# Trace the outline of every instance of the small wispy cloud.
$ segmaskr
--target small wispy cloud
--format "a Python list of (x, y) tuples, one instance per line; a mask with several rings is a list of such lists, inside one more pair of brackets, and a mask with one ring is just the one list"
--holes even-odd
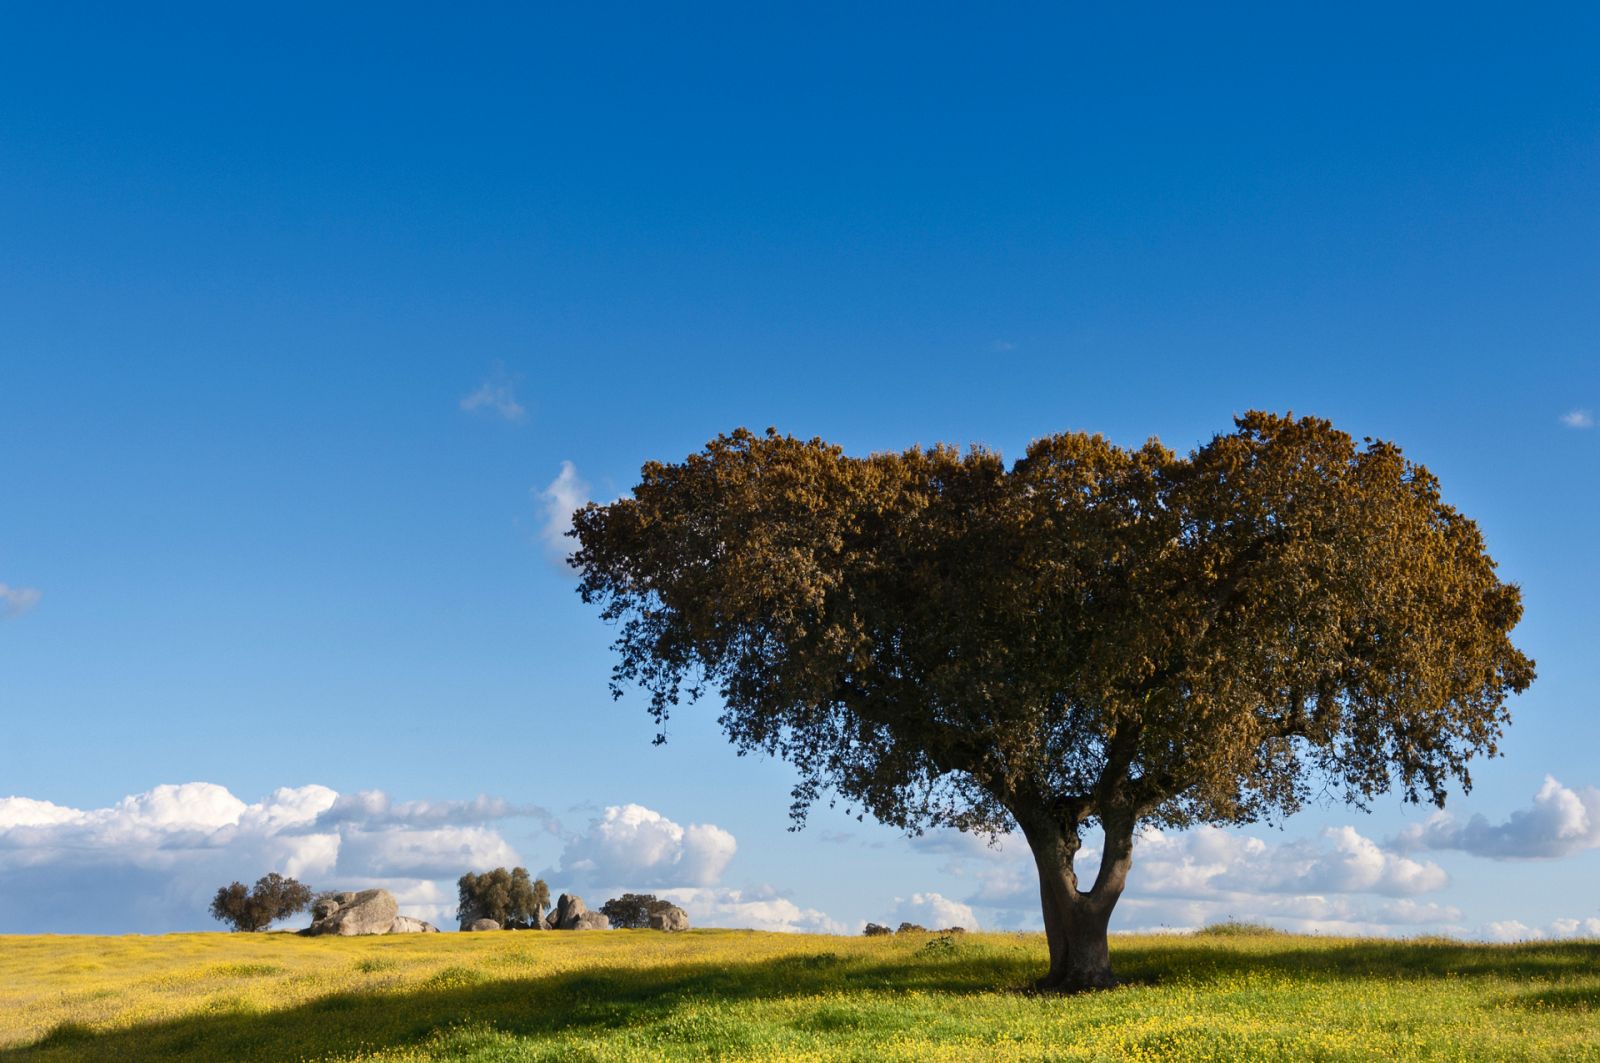
[(36, 606), (42, 596), (42, 592), (36, 588), (24, 587), (14, 587), (0, 582), (0, 618), (15, 618), (29, 611)]
[(494, 415), (511, 422), (522, 421), (526, 415), (526, 409), (518, 402), (515, 392), (517, 380), (506, 371), (503, 365), (496, 364), (492, 372), (474, 391), (460, 399), (459, 406), (463, 412)]
[(1012, 341), (1003, 339), (995, 339), (991, 342), (991, 346), (994, 351), (1002, 353), (1011, 351), (1016, 348), (1016, 343)]
[(1595, 417), (1592, 410), (1580, 408), (1570, 411), (1560, 416), (1560, 422), (1568, 428), (1577, 429), (1589, 429), (1595, 426)]

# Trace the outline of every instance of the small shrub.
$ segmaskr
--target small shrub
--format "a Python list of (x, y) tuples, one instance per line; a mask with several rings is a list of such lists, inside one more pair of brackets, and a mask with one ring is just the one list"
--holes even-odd
[(921, 925), (906, 921), (903, 921), (896, 930), (895, 933), (899, 934), (916, 933), (927, 933), (927, 928)]
[(1230, 919), (1226, 921), (1208, 925), (1194, 932), (1196, 936), (1215, 937), (1256, 936), (1286, 936), (1285, 932), (1264, 924), (1245, 922)]

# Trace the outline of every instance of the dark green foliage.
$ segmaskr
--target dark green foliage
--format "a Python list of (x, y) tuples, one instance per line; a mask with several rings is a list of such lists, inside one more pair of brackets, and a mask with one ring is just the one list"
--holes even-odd
[(219, 889), (210, 906), (210, 914), (216, 919), (230, 924), (235, 931), (252, 932), (267, 929), (272, 923), (304, 910), (312, 902), (313, 890), (293, 878), (273, 872), (259, 879), (251, 889), (236, 881)]
[(613, 928), (624, 929), (642, 929), (650, 927), (650, 915), (664, 912), (673, 907), (672, 903), (657, 899), (654, 895), (627, 893), (620, 897), (609, 900), (598, 910), (608, 917)]
[[(1289, 814), (1324, 792), (1362, 804), (1391, 789), (1441, 805), (1451, 784), (1470, 785), (1469, 760), (1496, 753), (1510, 697), (1533, 682), (1533, 663), (1509, 639), (1522, 611), (1519, 588), (1500, 579), (1477, 525), (1443, 500), (1437, 478), (1384, 440), (1356, 440), (1323, 420), (1253, 412), (1187, 455), (1152, 441), (1133, 449), (1081, 432), (1039, 438), (1009, 467), (994, 451), (943, 446), (855, 458), (827, 442), (736, 430), (677, 463), (649, 462), (628, 496), (574, 513), (579, 594), (616, 627), (613, 693), (641, 684), (659, 732), (679, 704), (712, 694), (720, 703), (718, 721), (738, 751), (786, 758), (799, 770), (791, 809), (798, 820), (817, 799), (832, 795), (894, 827), (1021, 832), (1034, 855), (1052, 963), (1044, 987), (1078, 989), (1113, 985), (1105, 930), (1128, 877), (1137, 829), (1246, 822)], [(1090, 825), (1105, 833), (1094, 882), (1079, 882), (1074, 861)]]
[(541, 879), (533, 880), (525, 868), (519, 867), (509, 870), (502, 867), (481, 874), (465, 873), (458, 881), (458, 915), (463, 927), (480, 918), (493, 919), (508, 929), (527, 929), (538, 923), (549, 904), (549, 886)]
[(886, 926), (869, 922), (863, 929), (863, 936), (884, 936), (889, 935), (893, 932)]

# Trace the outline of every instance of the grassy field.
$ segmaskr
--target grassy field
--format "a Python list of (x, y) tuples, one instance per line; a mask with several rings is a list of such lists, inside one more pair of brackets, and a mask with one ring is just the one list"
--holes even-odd
[(1600, 1059), (1600, 942), (1510, 946), (1254, 935), (1118, 937), (1112, 947), (1124, 988), (1077, 997), (1035, 996), (1024, 988), (1044, 963), (1043, 941), (1036, 935), (901, 936), (873, 939), (704, 931), (677, 935), (637, 932), (447, 934), (348, 939), (218, 933), (116, 938), (0, 937), (0, 1061), (95, 1060), (400, 1060), (529, 1061), (696, 1059), (779, 1060), (1455, 1060)]

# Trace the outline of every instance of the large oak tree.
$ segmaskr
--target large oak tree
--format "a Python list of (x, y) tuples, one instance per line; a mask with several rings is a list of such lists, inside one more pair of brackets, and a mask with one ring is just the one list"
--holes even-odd
[[(902, 830), (1021, 831), (1036, 861), (1051, 963), (1041, 987), (1076, 989), (1112, 984), (1106, 926), (1129, 873), (1138, 827), (1236, 823), (1288, 814), (1325, 789), (1358, 804), (1390, 789), (1441, 805), (1452, 780), (1469, 787), (1468, 759), (1495, 751), (1510, 695), (1533, 681), (1533, 664), (1508, 638), (1521, 613), (1519, 589), (1499, 579), (1477, 526), (1441, 500), (1437, 479), (1386, 441), (1356, 441), (1324, 420), (1253, 413), (1186, 456), (1151, 441), (1133, 450), (1078, 432), (1039, 439), (1010, 467), (991, 450), (942, 447), (852, 458), (826, 442), (737, 430), (677, 464), (649, 463), (631, 497), (575, 513), (580, 594), (618, 626), (613, 692), (637, 682), (649, 690), (660, 742), (671, 707), (713, 689), (725, 706), (719, 721), (738, 750), (784, 756), (798, 768), (794, 815), (829, 791)], [(1104, 843), (1093, 883), (1079, 882), (1074, 865), (1085, 829), (1099, 825)]]

